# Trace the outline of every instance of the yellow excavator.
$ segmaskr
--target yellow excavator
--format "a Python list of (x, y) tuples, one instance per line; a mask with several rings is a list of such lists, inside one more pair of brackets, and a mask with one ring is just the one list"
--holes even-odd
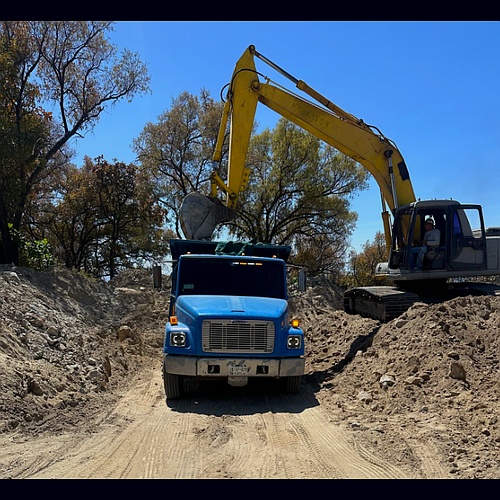
[[(433, 290), (450, 290), (449, 283), (479, 276), (500, 275), (500, 227), (485, 228), (482, 207), (477, 204), (463, 204), (451, 199), (417, 200), (406, 164), (395, 143), (383, 135), (379, 129), (346, 112), (302, 81), (295, 78), (257, 51), (251, 44), (237, 62), (229, 84), (215, 151), (210, 196), (194, 193), (189, 193), (183, 201), (180, 212), (181, 226), (186, 239), (210, 240), (217, 225), (229, 221), (238, 210), (238, 196), (246, 187), (251, 172), (245, 165), (248, 147), (258, 103), (263, 104), (282, 116), (353, 159), (369, 171), (379, 185), (381, 196), (383, 229), (389, 254), (388, 262), (378, 264), (374, 272), (376, 277), (385, 278), (395, 285), (358, 287), (347, 290), (344, 295), (344, 309), (350, 313), (356, 313), (386, 321), (398, 316), (419, 299), (422, 286), (432, 280)], [(426, 252), (421, 270), (414, 270), (412, 248), (424, 238), (424, 221), (431, 217), (440, 233), (439, 244)], [(260, 82), (254, 59), (260, 59), (289, 80), (313, 101), (298, 95), (264, 77)], [(228, 166), (226, 183), (217, 173), (228, 122), (230, 126)], [(481, 284), (452, 284), (456, 291), (459, 287), (467, 293), (484, 293)]]

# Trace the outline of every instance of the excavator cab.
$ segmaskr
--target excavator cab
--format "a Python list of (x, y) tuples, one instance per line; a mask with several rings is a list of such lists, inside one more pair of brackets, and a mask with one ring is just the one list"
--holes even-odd
[(487, 268), (487, 253), (486, 238), (481, 205), (465, 205), (453, 200), (426, 200), (415, 202), (397, 209), (395, 215), (389, 261), (389, 274), (397, 275), (396, 271), (400, 272), (401, 278), (410, 279), (406, 273), (411, 273), (417, 279), (422, 279), (422, 272), (411, 272), (411, 256), (412, 248), (420, 245), (424, 235), (424, 221), (429, 217), (433, 219), (435, 227), (440, 230), (440, 246), (428, 251), (425, 255), (423, 266), (423, 273), (427, 278), (435, 271), (443, 274), (443, 277), (463, 276), (465, 272), (472, 276)]

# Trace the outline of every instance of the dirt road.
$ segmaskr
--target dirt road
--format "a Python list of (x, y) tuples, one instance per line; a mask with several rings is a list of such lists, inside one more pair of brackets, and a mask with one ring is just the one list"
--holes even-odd
[(12, 436), (2, 436), (0, 440), (1, 464), (9, 470), (6, 477), (17, 478), (242, 478), (409, 478), (419, 476), (390, 463), (356, 443), (354, 431), (332, 422), (328, 411), (323, 408), (304, 383), (300, 395), (290, 396), (270, 388), (266, 391), (256, 385), (245, 388), (231, 388), (225, 384), (211, 383), (184, 399), (170, 404), (165, 403), (160, 370), (153, 369), (143, 374), (108, 415), (82, 432), (40, 438), (19, 442)]
[(417, 303), (399, 318), (385, 324), (342, 311), (333, 288), (318, 285), (291, 299), (290, 308), (300, 313), (307, 336), (306, 372), (298, 395), (286, 395), (264, 380), (234, 389), (225, 383), (206, 383), (179, 401), (166, 403), (161, 376), (162, 344), (168, 294), (151, 290), (149, 274), (141, 272), (126, 273), (114, 285), (93, 281), (59, 267), (42, 272), (0, 267), (0, 478), (309, 478), (400, 478), (495, 479), (500, 477), (500, 374), (500, 296), (466, 296), (435, 304)]

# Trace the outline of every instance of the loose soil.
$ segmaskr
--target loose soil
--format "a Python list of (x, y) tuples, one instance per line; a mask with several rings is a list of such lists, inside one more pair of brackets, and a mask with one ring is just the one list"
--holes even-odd
[(107, 284), (57, 266), (42, 272), (12, 266), (0, 266), (0, 478), (326, 478), (491, 479), (500, 477), (500, 401), (500, 296), (465, 296), (430, 305), (418, 301), (403, 315), (387, 324), (343, 312), (340, 292), (327, 283), (317, 283), (304, 293), (292, 292), (290, 306), (292, 314), (301, 318), (306, 335), (306, 372), (298, 395), (282, 394), (278, 385), (262, 379), (240, 388), (217, 382), (202, 383), (179, 401), (165, 401), (161, 372), (163, 332), (168, 310), (168, 276), (164, 276), (162, 290), (154, 289), (152, 274), (142, 270), (126, 271)]

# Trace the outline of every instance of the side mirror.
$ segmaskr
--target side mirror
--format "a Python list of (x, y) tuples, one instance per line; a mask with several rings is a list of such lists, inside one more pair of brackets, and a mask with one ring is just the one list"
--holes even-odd
[(298, 274), (298, 289), (301, 293), (306, 291), (307, 283), (307, 273), (305, 270), (301, 269)]

